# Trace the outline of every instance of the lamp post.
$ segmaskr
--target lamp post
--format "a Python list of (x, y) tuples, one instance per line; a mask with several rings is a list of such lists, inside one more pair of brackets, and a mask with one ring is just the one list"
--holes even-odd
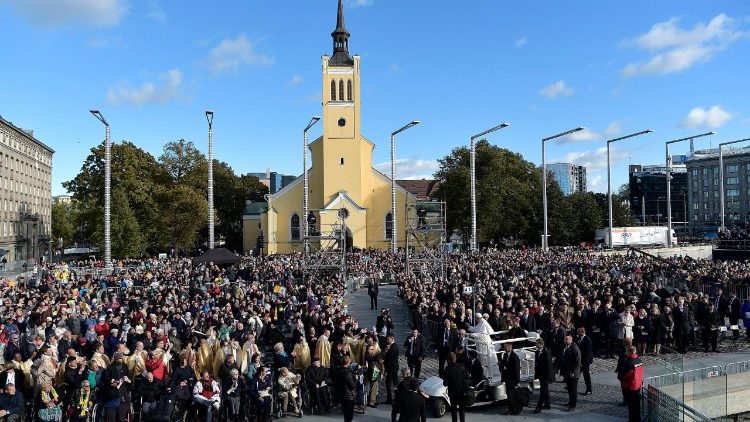
[(208, 242), (208, 249), (214, 249), (214, 212), (213, 189), (213, 133), (212, 129), (213, 111), (207, 110), (205, 113), (208, 124), (208, 233), (209, 237)]
[(397, 230), (396, 207), (396, 184), (395, 180), (396, 174), (396, 162), (395, 149), (396, 135), (421, 123), (418, 119), (413, 121), (405, 125), (391, 134), (391, 225), (390, 242), (391, 252), (395, 254), (397, 250)]
[(303, 208), (303, 254), (305, 257), (308, 253), (309, 245), (309, 224), (308, 220), (309, 206), (309, 197), (308, 182), (307, 161), (308, 139), (308, 130), (320, 120), (320, 116), (313, 116), (308, 124), (303, 131)]
[[(712, 131), (689, 137), (682, 138), (665, 142), (666, 156), (666, 185), (667, 207), (668, 224), (667, 243), (668, 248), (672, 246), (672, 223), (671, 200), (671, 181), (672, 177), (671, 173), (672, 161), (669, 149), (670, 144), (677, 143), (690, 140), (692, 146), (694, 139), (715, 134), (716, 133)], [(686, 217), (682, 218), (686, 220)]]
[(612, 239), (613, 221), (612, 199), (611, 184), (611, 167), (610, 152), (612, 143), (631, 138), (652, 132), (652, 130), (648, 129), (643, 131), (630, 134), (625, 136), (607, 140), (607, 154), (608, 198), (608, 214), (609, 226), (608, 230), (609, 238), (608, 245), (611, 249), (613, 245)]
[(477, 247), (477, 237), (476, 230), (477, 232), (476, 209), (476, 182), (475, 159), (476, 154), (475, 143), (475, 139), (482, 137), (488, 134), (509, 126), (509, 123), (501, 123), (501, 124), (484, 131), (475, 135), (470, 138), (470, 184), (471, 206), (471, 231), (470, 250), (475, 251)]
[(582, 126), (577, 128), (548, 137), (542, 139), (542, 174), (543, 196), (543, 214), (544, 226), (542, 244), (543, 251), (547, 251), (549, 246), (548, 237), (548, 215), (547, 192), (547, 186), (546, 155), (546, 150), (545, 148), (546, 142), (551, 140), (584, 130)]
[(723, 147), (726, 145), (734, 144), (747, 141), (750, 141), (750, 137), (726, 142), (719, 144), (719, 168), (720, 190), (720, 226), (723, 234), (725, 227), (725, 203), (724, 180), (723, 151)]
[(111, 216), (110, 212), (111, 208), (111, 149), (110, 126), (99, 110), (93, 109), (89, 112), (105, 125), (104, 156), (105, 173), (104, 178), (104, 250), (104, 255), (105, 265), (107, 269), (112, 269), (111, 252)]

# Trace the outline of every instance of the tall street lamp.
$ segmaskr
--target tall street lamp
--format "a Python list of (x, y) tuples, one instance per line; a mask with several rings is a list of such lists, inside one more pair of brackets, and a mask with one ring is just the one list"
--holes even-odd
[(612, 234), (613, 228), (613, 217), (612, 202), (611, 179), (611, 163), (610, 156), (611, 144), (615, 142), (631, 138), (653, 132), (652, 130), (648, 129), (643, 131), (630, 134), (625, 136), (607, 140), (607, 159), (608, 193), (608, 214), (609, 226), (608, 231), (609, 237), (608, 245), (611, 250), (613, 244)]
[(307, 168), (308, 132), (321, 118), (318, 116), (313, 116), (308, 124), (303, 131), (303, 211), (303, 255), (307, 255), (309, 247), (309, 224), (308, 220), (309, 206), (308, 173)]
[(750, 141), (750, 138), (745, 138), (732, 141), (725, 142), (719, 144), (719, 168), (720, 190), (720, 226), (723, 234), (725, 227), (725, 202), (724, 179), (723, 152), (723, 147), (726, 145), (734, 144), (742, 142)]
[[(665, 142), (666, 154), (666, 185), (667, 207), (668, 224), (667, 243), (668, 248), (672, 246), (672, 223), (671, 200), (671, 186), (672, 174), (671, 176), (672, 161), (669, 149), (670, 144), (686, 141), (690, 141), (692, 146), (693, 139), (716, 134), (712, 131), (689, 137), (682, 138)], [(685, 217), (682, 219), (686, 219), (686, 215)]]
[(413, 121), (405, 125), (391, 134), (391, 227), (390, 240), (391, 252), (395, 254), (397, 250), (397, 230), (396, 207), (396, 184), (395, 180), (396, 174), (396, 160), (395, 149), (396, 135), (421, 123), (418, 119)]
[(542, 174), (543, 196), (543, 211), (544, 229), (542, 241), (542, 247), (544, 251), (548, 251), (548, 214), (547, 191), (547, 181), (546, 158), (546, 150), (545, 148), (546, 142), (558, 138), (580, 131), (584, 130), (583, 126), (548, 137), (542, 139)]
[(110, 126), (99, 110), (93, 109), (89, 112), (105, 125), (104, 156), (105, 173), (104, 178), (104, 230), (104, 257), (106, 268), (112, 269), (111, 252), (111, 216), (110, 212), (111, 206), (111, 149)]
[(207, 110), (205, 113), (208, 124), (208, 230), (209, 236), (208, 249), (214, 249), (214, 212), (213, 189), (213, 130), (212, 132), (213, 111)]
[(471, 211), (471, 225), (472, 223), (471, 231), (470, 250), (474, 252), (477, 248), (477, 237), (476, 230), (477, 232), (476, 209), (476, 182), (475, 159), (476, 155), (475, 140), (488, 134), (509, 126), (509, 123), (501, 123), (501, 124), (484, 131), (475, 135), (470, 138), (470, 177)]

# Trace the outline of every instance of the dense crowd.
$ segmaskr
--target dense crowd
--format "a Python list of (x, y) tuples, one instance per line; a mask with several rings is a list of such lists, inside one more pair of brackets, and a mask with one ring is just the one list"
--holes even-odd
[[(418, 401), (417, 386), (426, 347), (438, 350), (440, 375), (449, 376), (459, 364), (472, 380), (483, 378), (482, 369), (474, 356), (465, 353), (465, 336), (481, 327), (506, 332), (509, 338), (525, 337), (528, 332), (540, 332), (542, 347), (554, 358), (553, 369), (559, 372), (570, 344), (589, 336), (592, 345), (578, 347), (587, 394), (591, 391), (589, 368), (594, 355), (627, 357), (630, 343), (639, 354), (663, 352), (662, 346), (684, 351), (693, 345), (716, 350), (719, 326), (750, 324), (750, 306), (737, 297), (735, 287), (750, 279), (750, 267), (746, 263), (701, 261), (684, 258), (657, 260), (644, 256), (591, 254), (581, 250), (561, 249), (545, 253), (531, 248), (449, 255), (444, 266), (424, 264), (407, 269), (403, 255), (371, 250), (347, 254), (347, 275), (368, 279), (373, 308), (377, 308), (378, 283), (393, 277), (414, 317), (415, 329), (407, 338), (395, 339), (392, 314), (384, 309), (372, 328), (363, 328), (373, 321), (358, 321), (349, 313), (344, 298), (345, 284), (336, 273), (316, 273), (312, 282), (304, 282), (304, 261), (299, 255), (247, 257), (234, 266), (199, 265), (185, 259), (118, 262), (112, 274), (103, 275), (90, 263), (67, 263), (36, 267), (31, 277), (4, 280), (0, 309), (0, 419), (19, 420), (24, 413), (43, 421), (88, 420), (95, 411), (112, 422), (123, 421), (134, 412), (143, 420), (244, 420), (249, 414), (262, 422), (274, 414), (301, 416), (303, 406), (323, 413), (338, 405), (350, 421), (356, 404), (378, 406), (380, 379), (385, 381), (387, 402), (393, 402), (394, 414), (414, 411), (409, 401)], [(726, 286), (728, 294), (717, 288), (712, 295), (683, 289), (696, 283)], [(399, 354), (406, 356), (408, 367), (399, 367)]]

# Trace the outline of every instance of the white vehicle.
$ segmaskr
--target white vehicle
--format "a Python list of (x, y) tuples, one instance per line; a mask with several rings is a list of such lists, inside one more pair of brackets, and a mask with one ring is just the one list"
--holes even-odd
[[(632, 227), (612, 227), (612, 247), (642, 246), (667, 246), (667, 238), (668, 228), (661, 226), (634, 226)], [(595, 243), (602, 243), (609, 245), (609, 228), (598, 228), (595, 233)], [(677, 240), (674, 229), (672, 232), (672, 244), (676, 244)]]
[[(490, 343), (485, 342), (487, 334), (467, 333), (469, 340), (467, 350), (476, 352), (483, 369), (484, 377), (477, 385), (473, 386), (472, 393), (473, 398), (467, 403), (467, 408), (506, 400), (508, 397), (498, 363), (504, 357), (503, 343), (514, 343), (513, 353), (517, 354), (520, 360), (520, 375), (521, 385), (528, 383), (530, 389), (539, 389), (539, 384), (534, 382), (534, 367), (535, 347), (515, 347), (516, 344), (520, 345), (529, 342), (535, 342), (539, 337), (538, 333), (533, 332), (527, 333), (527, 337), (504, 340), (493, 340), (508, 331), (490, 333)], [(426, 379), (421, 385), (420, 390), (428, 396), (428, 401), (432, 408), (432, 412), (435, 417), (441, 417), (445, 414), (450, 403), (447, 387), (443, 385), (443, 379), (437, 376), (433, 376)]]

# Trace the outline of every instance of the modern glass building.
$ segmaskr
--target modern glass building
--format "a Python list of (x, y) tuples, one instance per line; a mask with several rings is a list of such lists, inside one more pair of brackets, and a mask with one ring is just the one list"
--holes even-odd
[(577, 192), (587, 192), (587, 184), (586, 169), (585, 167), (569, 163), (554, 163), (546, 165), (547, 171), (551, 173), (565, 195), (570, 195)]

